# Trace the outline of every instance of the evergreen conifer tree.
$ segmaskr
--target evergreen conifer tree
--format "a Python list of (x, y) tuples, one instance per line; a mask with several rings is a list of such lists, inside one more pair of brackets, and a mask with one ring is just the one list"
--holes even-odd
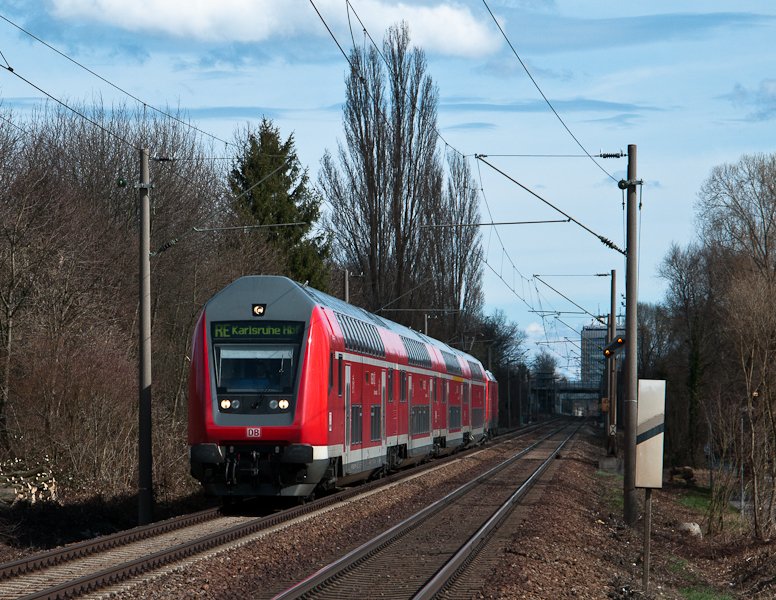
[(313, 233), (313, 228), (320, 216), (321, 197), (309, 185), (308, 169), (302, 167), (298, 158), (292, 133), (284, 142), (281, 138), (279, 130), (268, 118), (263, 118), (257, 131), (247, 131), (241, 151), (229, 176), (229, 184), (235, 196), (235, 208), (243, 222), (253, 225), (276, 225), (288, 223), (303, 223), (299, 225), (271, 227), (261, 230), (266, 240), (275, 247), (286, 260), (285, 274), (298, 281), (305, 282), (319, 289), (325, 289), (327, 279), (325, 261), (329, 251), (326, 235)]

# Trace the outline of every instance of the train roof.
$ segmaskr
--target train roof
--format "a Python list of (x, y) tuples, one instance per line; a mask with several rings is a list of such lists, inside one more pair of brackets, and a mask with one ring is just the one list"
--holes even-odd
[(467, 360), (478, 360), (468, 354), (449, 346), (443, 342), (425, 335), (408, 327), (374, 314), (362, 308), (347, 303), (342, 300), (311, 287), (298, 285), (319, 304), (340, 313), (371, 322), (398, 335), (433, 346), (439, 349), (461, 357)]
[[(362, 308), (347, 303), (340, 299), (286, 277), (269, 275), (251, 275), (238, 278), (210, 299), (208, 305), (224, 305), (232, 307), (242, 304), (243, 300), (238, 300), (228, 292), (236, 292), (240, 296), (253, 292), (258, 285), (267, 285), (276, 287), (277, 294), (269, 293), (277, 302), (282, 298), (284, 308), (291, 309), (312, 308), (313, 305), (319, 305), (341, 314), (370, 323), (408, 339), (434, 347), (444, 355), (459, 357), (467, 363), (481, 364), (477, 359), (463, 351), (451, 347), (444, 343), (398, 323), (374, 314)], [(302, 293), (289, 295), (294, 290)]]

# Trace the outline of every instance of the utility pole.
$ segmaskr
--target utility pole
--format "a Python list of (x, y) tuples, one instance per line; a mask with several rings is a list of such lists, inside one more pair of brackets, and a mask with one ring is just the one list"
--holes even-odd
[[(608, 399), (609, 403), (607, 441), (607, 448), (610, 455), (617, 456), (617, 366), (616, 351), (608, 358)], [(608, 343), (612, 345), (617, 334), (616, 317), (616, 270), (611, 269), (611, 300), (609, 320)]]
[(344, 294), (344, 299), (346, 303), (349, 303), (349, 269), (345, 269), (344, 274), (344, 289), (345, 287)]
[(624, 402), (625, 448), (624, 475), (624, 519), (627, 525), (631, 526), (635, 525), (638, 517), (637, 511), (638, 505), (635, 484), (636, 441), (638, 390), (637, 355), (637, 322), (638, 276), (637, 207), (637, 187), (640, 183), (637, 179), (637, 146), (631, 143), (628, 147), (628, 181), (619, 181), (619, 187), (627, 189), (626, 266), (626, 329), (625, 340), (627, 385)]
[(138, 502), (138, 521), (141, 526), (152, 522), (153, 508), (151, 406), (151, 316), (150, 261), (150, 205), (149, 192), (150, 188), (149, 159), (149, 149), (143, 147), (140, 151), (141, 167), (141, 180), (138, 187), (140, 192), (139, 251), (139, 316), (139, 437), (138, 441), (139, 457)]

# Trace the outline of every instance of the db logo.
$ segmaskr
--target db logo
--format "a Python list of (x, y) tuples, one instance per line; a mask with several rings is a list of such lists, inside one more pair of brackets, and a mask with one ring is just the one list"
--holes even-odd
[(246, 434), (248, 438), (260, 438), (261, 436), (261, 428), (255, 427), (250, 427), (246, 429)]

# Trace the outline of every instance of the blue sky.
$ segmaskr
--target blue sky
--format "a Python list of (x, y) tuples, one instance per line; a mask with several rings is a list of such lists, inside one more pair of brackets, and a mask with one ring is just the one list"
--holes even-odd
[[(644, 180), (640, 226), (640, 300), (660, 301), (665, 288), (656, 271), (672, 242), (685, 244), (695, 237), (694, 210), (698, 190), (714, 165), (737, 161), (744, 153), (773, 152), (776, 110), (776, 6), (769, 2), (580, 0), (573, 2), (529, 0), (487, 0), (489, 6), (536, 81), (576, 137), (590, 153), (625, 151), (629, 143), (638, 145), (638, 176)], [(343, 139), (341, 119), (346, 62), (308, 0), (44, 0), (37, 2), (0, 0), (0, 13), (152, 106), (182, 108), (198, 127), (230, 141), (236, 129), (270, 116), (285, 135), (294, 132), (300, 157), (315, 176), (322, 154)], [(549, 109), (502, 37), (483, 2), (350, 0), (371, 36), (379, 42), (388, 26), (406, 19), (414, 42), (426, 50), (429, 72), (440, 90), (439, 128), (446, 141), (466, 155), (486, 154), (489, 162), (624, 249), (622, 196), (614, 181), (588, 158), (509, 157), (496, 155), (579, 155), (582, 151)], [(545, 282), (594, 314), (608, 312), (609, 278), (586, 276), (617, 269), (620, 293), (624, 292), (624, 258), (572, 223), (490, 227), (482, 229), (488, 264), (484, 281), (487, 310), (502, 309), (529, 333), (532, 344), (578, 337), (563, 323), (530, 310), (562, 311), (562, 319), (578, 331), (590, 317), (564, 313), (579, 310), (541, 282)], [(133, 101), (1, 20), (0, 51), (15, 71), (58, 98), (84, 102), (100, 96), (106, 103)], [(472, 160), (471, 164), (482, 187), (482, 221), (556, 220), (560, 216), (483, 163)], [(365, 43), (364, 34), (343, 0), (315, 0), (315, 4), (343, 48)], [(41, 100), (41, 94), (4, 70), (0, 74), (1, 105), (21, 113)], [(549, 344), (572, 374), (578, 350), (572, 343)], [(626, 159), (598, 161), (616, 180), (625, 176)]]

